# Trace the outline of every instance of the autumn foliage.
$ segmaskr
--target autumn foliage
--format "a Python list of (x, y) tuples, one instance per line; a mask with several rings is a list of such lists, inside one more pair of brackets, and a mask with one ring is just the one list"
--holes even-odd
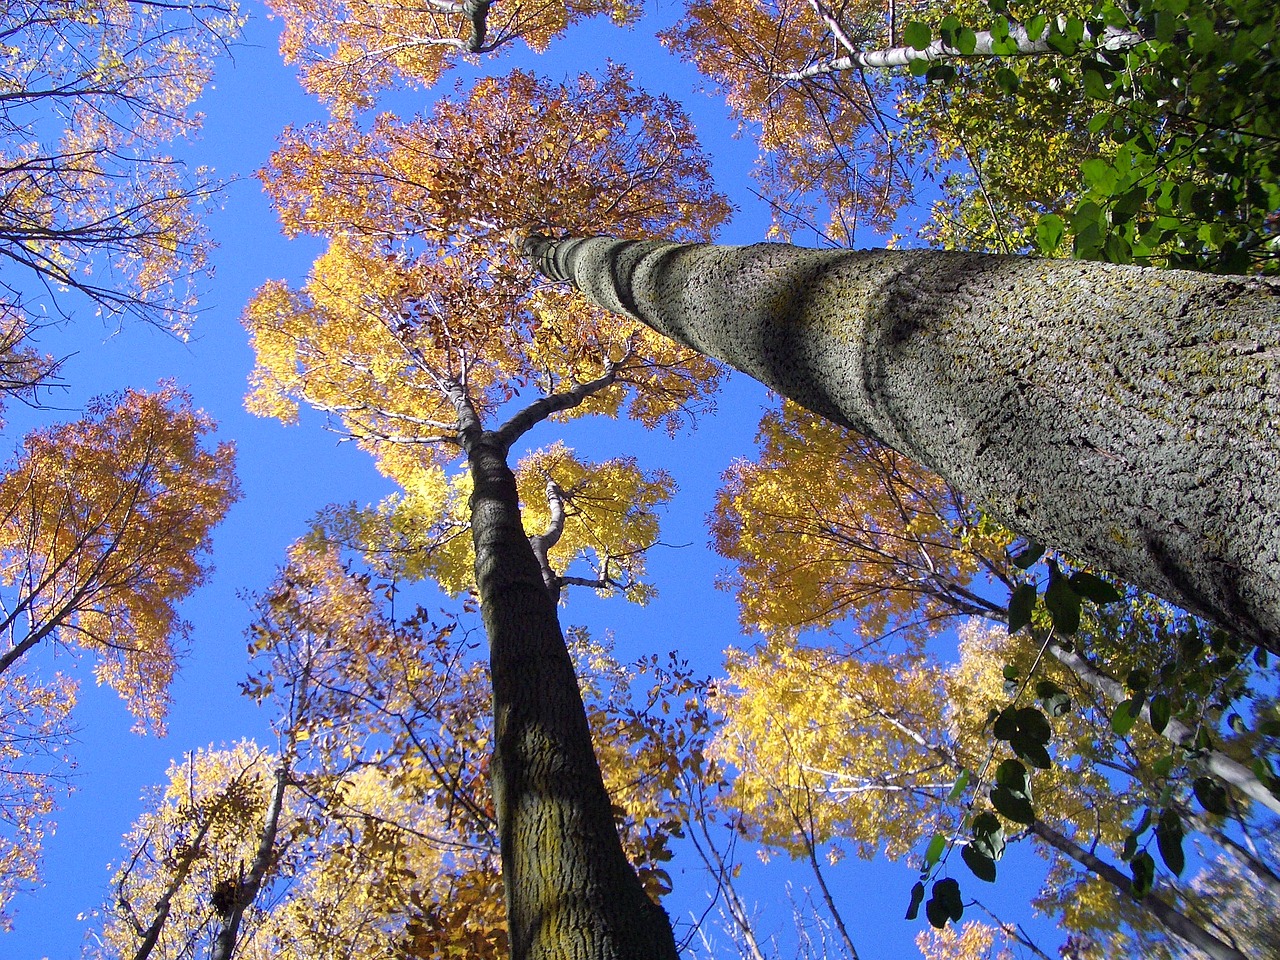
[[(5, 315), (18, 312), (45, 287), (78, 290), (102, 313), (138, 316), (186, 332), (194, 303), (192, 278), (205, 268), (210, 244), (199, 218), (218, 187), (207, 169), (189, 169), (169, 154), (171, 142), (199, 131), (201, 117), (190, 108), (212, 76), (214, 60), (237, 35), (243, 20), (235, 4), (157, 4), (124, 0), (78, 0), (69, 3), (23, 0), (6, 5), (2, 19), (0, 126), (0, 257), (30, 273), (21, 283), (7, 272), (2, 285)], [(58, 295), (53, 309), (64, 313), (70, 308)]]

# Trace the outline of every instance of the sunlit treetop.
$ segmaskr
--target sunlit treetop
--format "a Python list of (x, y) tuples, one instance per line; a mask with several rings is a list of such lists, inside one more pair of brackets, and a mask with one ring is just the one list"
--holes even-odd
[(214, 423), (174, 387), (165, 387), (154, 393), (135, 391), (94, 401), (83, 420), (30, 433), (14, 464), (0, 482), (0, 594), (4, 599), (0, 672), (13, 668), (28, 650), (46, 639), (94, 653), (97, 678), (117, 691), (144, 727), (162, 728), (170, 682), (188, 627), (178, 616), (176, 605), (205, 579), (211, 531), (239, 496), (232, 444), (206, 444)]
[(474, 61), (480, 56), (497, 54), (518, 40), (540, 53), (574, 24), (603, 14), (620, 24), (632, 24), (641, 14), (641, 5), (631, 0), (524, 0), (496, 3), (491, 0), (430, 0), (418, 6), (385, 0), (272, 0), (270, 8), (285, 21), (280, 46), (285, 63), (299, 64), (303, 86), (341, 116), (373, 105), (376, 93), (394, 85), (430, 86), (461, 57)]
[(623, 71), (615, 67), (599, 78), (586, 75), (560, 86), (520, 72), (480, 82), (466, 98), (441, 100), (430, 117), (404, 122), (380, 116), (367, 133), (346, 121), (289, 133), (263, 178), (289, 232), (323, 235), (331, 242), (300, 291), (276, 282), (263, 287), (245, 311), (258, 356), (249, 405), (255, 412), (291, 419), (302, 400), (334, 416), (377, 457), (380, 467), (405, 485), (427, 464), (456, 456), (460, 399), (486, 419), (531, 387), (542, 397), (577, 395), (579, 402), (555, 408), (565, 415), (621, 413), (673, 429), (707, 401), (718, 380), (715, 365), (629, 321), (587, 305), (567, 291), (535, 286), (517, 244), (530, 229), (704, 238), (729, 215), (729, 205), (711, 186), (707, 157), (697, 145), (689, 119), (674, 102), (635, 90)]

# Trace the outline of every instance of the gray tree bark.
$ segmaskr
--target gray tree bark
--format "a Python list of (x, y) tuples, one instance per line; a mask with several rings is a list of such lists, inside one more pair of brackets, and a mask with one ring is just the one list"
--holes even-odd
[(728, 247), (600, 238), (559, 240), (533, 237), (525, 250), (549, 279), (572, 281), (588, 298), (746, 373), (781, 394), (838, 423), (863, 432), (929, 467), (1013, 530), (1097, 566), (1234, 631), (1274, 652), (1280, 652), (1280, 289), (1278, 281), (1084, 262), (927, 251), (815, 251), (780, 244)]

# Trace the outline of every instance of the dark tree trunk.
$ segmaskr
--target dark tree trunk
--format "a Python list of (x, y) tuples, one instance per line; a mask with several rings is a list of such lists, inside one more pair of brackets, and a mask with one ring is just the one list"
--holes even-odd
[(558, 619), (556, 605), (521, 523), (515, 479), (506, 462), (506, 445), (493, 433), (473, 434), (467, 449), (474, 485), (471, 514), (481, 608), (490, 646), (495, 728), (492, 782), (499, 831), (513, 960), (675, 960), (677, 953), (669, 920), (663, 909), (649, 899), (621, 848), (608, 795), (595, 757), (583, 703)]

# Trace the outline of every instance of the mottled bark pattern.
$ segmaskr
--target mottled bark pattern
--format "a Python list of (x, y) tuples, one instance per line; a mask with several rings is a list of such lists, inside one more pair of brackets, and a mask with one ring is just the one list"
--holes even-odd
[(603, 307), (636, 317), (668, 336), (725, 362), (824, 416), (870, 435), (931, 468), (1015, 530), (1090, 562), (1280, 652), (1280, 282), (1083, 262), (921, 251), (813, 251), (780, 244), (722, 247), (595, 239), (558, 241), (533, 238), (526, 247), (550, 278), (570, 280)]
[(675, 960), (677, 953), (666, 913), (648, 898), (622, 850), (597, 762), (573, 667), (564, 642), (555, 604), (521, 523), (515, 480), (507, 464), (505, 446), (490, 433), (467, 445), (473, 479), (472, 526), (483, 617), (490, 644), (496, 734), (492, 780), (499, 830), (513, 960)]

